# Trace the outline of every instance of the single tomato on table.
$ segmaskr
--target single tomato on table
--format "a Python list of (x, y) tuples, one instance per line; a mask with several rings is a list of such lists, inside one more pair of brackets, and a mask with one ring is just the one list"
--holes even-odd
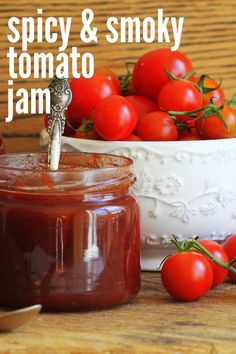
[(157, 111), (155, 112), (151, 112), (145, 115), (138, 123), (136, 130), (136, 134), (142, 139), (146, 141), (163, 141), (178, 140), (178, 132), (175, 124), (173, 120), (166, 112)]
[(90, 119), (92, 112), (99, 102), (100, 102), (105, 98), (113, 95), (117, 95), (117, 90), (112, 81), (107, 78), (103, 75), (99, 74), (94, 74), (93, 77), (88, 79), (83, 77), (78, 78), (73, 78), (70, 82), (70, 86), (72, 93), (72, 100), (67, 110), (66, 114), (68, 121), (69, 125), (76, 129), (81, 125), (83, 118)]
[(137, 114), (135, 109), (133, 105), (124, 97), (117, 95), (113, 95), (115, 96), (108, 97), (103, 100), (97, 105), (92, 114), (92, 119), (95, 131), (100, 136), (105, 140), (122, 140), (127, 138), (134, 130), (137, 124)]
[(140, 57), (134, 67), (132, 78), (135, 90), (136, 90), (137, 94), (148, 98), (152, 100), (156, 101), (158, 94), (164, 85), (168, 83), (169, 79), (167, 75), (165, 69), (171, 73), (176, 76), (181, 78), (185, 75), (193, 70), (193, 66), (190, 60), (182, 53), (178, 51), (172, 51), (166, 48), (162, 48), (147, 53)]
[(213, 278), (213, 274), (211, 265), (206, 257), (196, 252), (190, 251), (192, 252), (180, 252), (168, 257), (164, 262), (162, 268), (161, 273), (161, 277), (163, 285), (167, 291), (171, 296), (177, 300), (186, 301), (193, 301), (198, 299), (208, 292), (208, 291), (212, 286)]

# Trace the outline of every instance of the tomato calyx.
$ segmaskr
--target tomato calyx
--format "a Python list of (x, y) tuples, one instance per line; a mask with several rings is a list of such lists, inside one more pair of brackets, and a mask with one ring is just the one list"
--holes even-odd
[(224, 107), (224, 104), (223, 104), (220, 106), (219, 107), (214, 104), (213, 97), (210, 100), (210, 104), (205, 108), (199, 119), (203, 119), (209, 117), (213, 115), (216, 115), (220, 120), (223, 124), (227, 130), (229, 132), (230, 132), (229, 128), (225, 120), (225, 119), (221, 113), (221, 111)]
[[(202, 107), (202, 108), (191, 111), (186, 111), (182, 112), (176, 111), (168, 111), (167, 113), (172, 116), (186, 116), (196, 118), (190, 121), (192, 121), (204, 119), (211, 116), (216, 115), (220, 120), (228, 131), (229, 133), (229, 128), (227, 124), (225, 119), (222, 114), (221, 111), (224, 107), (224, 102), (222, 105), (218, 106), (215, 105), (213, 99), (212, 97), (210, 100), (210, 104)], [(197, 116), (197, 113), (201, 112), (202, 112), (200, 116)]]
[[(186, 74), (182, 77), (178, 77), (169, 71), (167, 69), (166, 65), (164, 65), (164, 70), (168, 78), (171, 80), (188, 81), (189, 77), (194, 76), (192, 75), (196, 75), (196, 72), (195, 71), (191, 71)], [(193, 82), (190, 82), (196, 86), (198, 85)]]
[(182, 79), (187, 80), (192, 76), (196, 75), (196, 72), (195, 71), (191, 71), (189, 72), (182, 77), (184, 78)]
[[(194, 127), (194, 126), (195, 125), (191, 126), (188, 124), (194, 121), (192, 120), (193, 121), (189, 121), (186, 119), (187, 120), (178, 121), (178, 120), (175, 115), (174, 117), (173, 114), (171, 117), (170, 115), (170, 120), (171, 118), (174, 122), (178, 131), (186, 131), (190, 133), (191, 133), (191, 132)], [(194, 115), (193, 117), (195, 117)], [(191, 115), (190, 116), (191, 118)]]
[(171, 243), (175, 245), (177, 250), (179, 253), (186, 252), (190, 252), (192, 250), (193, 246), (193, 240), (186, 240), (178, 241), (177, 237), (175, 235), (171, 235), (173, 236), (173, 239), (170, 240)]
[(88, 132), (92, 130), (93, 128), (93, 123), (92, 119), (87, 120), (84, 118), (82, 118), (82, 125), (75, 131), (84, 132)]
[(125, 63), (126, 69), (126, 75), (124, 75), (120, 76), (121, 89), (122, 93), (124, 93), (128, 92), (128, 86), (132, 76), (132, 71), (131, 73), (130, 67), (131, 65), (135, 65), (135, 62), (127, 62)]
[(212, 92), (216, 90), (220, 87), (221, 87), (222, 81), (222, 79), (220, 79), (219, 84), (216, 86), (211, 88), (204, 86), (204, 82), (205, 78), (211, 79), (208, 75), (204, 74), (202, 75), (201, 75), (197, 84), (199, 87), (202, 94), (204, 95), (210, 92)]
[(202, 245), (198, 242), (199, 237), (198, 236), (193, 238), (189, 240), (185, 240), (179, 241), (175, 235), (171, 235), (174, 237), (170, 241), (171, 243), (175, 245), (178, 252), (188, 252), (195, 251), (200, 252), (200, 253), (208, 258), (216, 264), (222, 267), (235, 274), (236, 274), (236, 270), (233, 266), (236, 262), (236, 258), (235, 258), (230, 261), (226, 263), (223, 262), (216, 258)]

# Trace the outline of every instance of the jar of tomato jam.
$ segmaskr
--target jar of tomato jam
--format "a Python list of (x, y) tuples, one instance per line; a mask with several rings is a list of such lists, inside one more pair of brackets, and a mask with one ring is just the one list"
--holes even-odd
[(102, 154), (70, 153), (62, 153), (59, 172), (47, 171), (46, 154), (8, 154), (0, 156), (0, 306), (24, 306), (41, 303), (46, 310), (61, 310), (98, 309), (128, 302), (136, 296), (140, 288), (140, 242), (139, 209), (135, 199), (128, 191), (134, 182), (132, 170), (132, 159)]

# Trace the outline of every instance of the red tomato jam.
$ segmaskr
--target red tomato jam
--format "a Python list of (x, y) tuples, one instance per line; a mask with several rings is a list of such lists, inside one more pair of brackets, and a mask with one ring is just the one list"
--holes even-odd
[(59, 172), (47, 171), (46, 154), (13, 154), (0, 156), (0, 306), (24, 306), (40, 303), (45, 310), (59, 311), (98, 309), (128, 302), (136, 296), (140, 288), (140, 241), (139, 210), (136, 200), (129, 192), (129, 187), (134, 183), (134, 176), (132, 172), (132, 159), (102, 154), (62, 153)]
[(5, 146), (2, 138), (0, 134), (0, 155), (5, 153)]

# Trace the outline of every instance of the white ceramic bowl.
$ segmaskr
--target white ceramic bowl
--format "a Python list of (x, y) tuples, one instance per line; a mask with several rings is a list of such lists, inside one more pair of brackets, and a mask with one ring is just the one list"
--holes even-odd
[(195, 235), (205, 238), (221, 241), (232, 233), (236, 232), (236, 139), (197, 141), (157, 142), (111, 142), (86, 140), (62, 137), (62, 147), (64, 151), (72, 149), (78, 151), (111, 153), (131, 157), (134, 161), (134, 169), (137, 179), (134, 189), (141, 207), (141, 221), (142, 269), (149, 270), (156, 270), (163, 256), (170, 254), (170, 249), (164, 246), (173, 234), (183, 238), (190, 238)]

